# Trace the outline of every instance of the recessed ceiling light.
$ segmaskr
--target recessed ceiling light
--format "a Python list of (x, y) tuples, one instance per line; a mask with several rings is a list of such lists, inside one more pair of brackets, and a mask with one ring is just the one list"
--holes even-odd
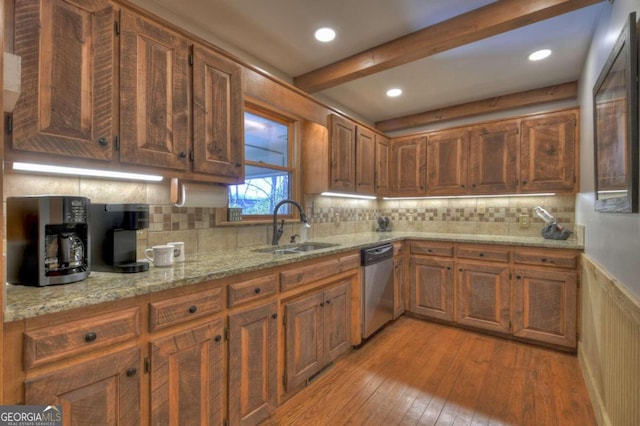
[(319, 41), (324, 42), (329, 42), (335, 39), (336, 33), (333, 29), (327, 27), (323, 27), (316, 30), (314, 34), (316, 39)]
[(528, 58), (531, 61), (536, 61), (544, 59), (550, 56), (552, 52), (550, 49), (541, 49), (530, 54)]
[(398, 88), (394, 88), (390, 89), (386, 92), (387, 96), (392, 97), (396, 97), (401, 95), (402, 94), (402, 90)]

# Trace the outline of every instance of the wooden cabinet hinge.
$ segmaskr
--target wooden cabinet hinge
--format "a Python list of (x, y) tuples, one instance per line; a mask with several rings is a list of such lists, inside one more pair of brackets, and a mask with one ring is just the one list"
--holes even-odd
[(192, 150), (190, 150), (189, 155), (189, 159), (192, 163), (194, 160), (194, 151)]
[(224, 337), (226, 341), (229, 341), (230, 331), (229, 333), (229, 328), (225, 328), (224, 331)]
[(149, 357), (145, 357), (144, 362), (144, 371), (145, 373), (149, 373), (151, 369), (151, 364), (150, 359)]
[(115, 144), (115, 148), (118, 152), (120, 149), (120, 141), (119, 136), (116, 135), (114, 138)]
[(509, 280), (513, 279), (512, 278), (512, 274), (513, 273), (509, 272)]
[(192, 66), (194, 65), (194, 58), (193, 54), (189, 54), (188, 59), (189, 65)]
[(284, 314), (283, 315), (283, 325), (286, 325), (287, 323), (287, 317), (286, 313)]
[(229, 426), (229, 423), (228, 419), (225, 418), (223, 422), (223, 426)]
[(287, 384), (287, 375), (283, 375), (282, 382), (285, 387)]
[(6, 122), (6, 130), (8, 134), (12, 134), (13, 128), (13, 120), (12, 115), (7, 115)]
[(114, 31), (116, 36), (119, 36), (120, 34), (120, 26), (119, 21), (114, 21)]
[(509, 320), (509, 330), (512, 330), (512, 322), (513, 321)]

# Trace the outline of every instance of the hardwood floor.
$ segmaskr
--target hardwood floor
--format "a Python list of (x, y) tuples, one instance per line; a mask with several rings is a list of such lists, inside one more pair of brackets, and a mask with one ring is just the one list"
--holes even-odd
[(344, 357), (307, 387), (282, 405), (263, 425), (537, 425), (596, 425), (594, 415), (576, 358), (572, 355), (419, 320), (404, 316), (383, 330), (357, 351)]

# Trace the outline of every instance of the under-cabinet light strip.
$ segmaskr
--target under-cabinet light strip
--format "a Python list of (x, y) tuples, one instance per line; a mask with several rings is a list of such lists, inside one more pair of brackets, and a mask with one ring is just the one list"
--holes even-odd
[(320, 194), (323, 196), (336, 197), (351, 198), (362, 199), (373, 200), (377, 198), (376, 196), (371, 196), (355, 194), (341, 193), (328, 192), (324, 192)]
[(106, 178), (123, 179), (145, 181), (158, 182), (163, 180), (162, 176), (156, 175), (133, 173), (94, 169), (87, 169), (71, 167), (58, 166), (42, 164), (16, 162), (12, 164), (14, 170), (42, 173), (48, 173), (79, 176), (101, 177)]
[(554, 193), (528, 193), (526, 194), (511, 194), (477, 195), (451, 196), (438, 196), (416, 197), (383, 197), (384, 200), (417, 200), (440, 199), (451, 199), (474, 198), (486, 198), (519, 197), (551, 196), (557, 195)]

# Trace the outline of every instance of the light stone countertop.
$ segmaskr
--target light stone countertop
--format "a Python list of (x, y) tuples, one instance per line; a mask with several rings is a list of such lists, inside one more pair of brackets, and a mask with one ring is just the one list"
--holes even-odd
[(311, 241), (338, 244), (337, 246), (304, 253), (288, 254), (273, 254), (254, 251), (269, 245), (187, 256), (186, 261), (169, 267), (157, 267), (151, 266), (147, 272), (126, 274), (120, 273), (92, 272), (88, 278), (80, 282), (57, 286), (37, 287), (7, 284), (4, 317), (5, 323), (92, 305), (194, 284), (276, 266), (280, 266), (327, 255), (358, 250), (385, 242), (401, 241), (407, 239), (463, 242), (549, 248), (583, 249), (583, 243), (571, 239), (564, 241), (546, 240), (541, 237), (520, 237), (485, 235), (417, 232), (392, 232), (382, 233), (370, 232), (318, 238)]

